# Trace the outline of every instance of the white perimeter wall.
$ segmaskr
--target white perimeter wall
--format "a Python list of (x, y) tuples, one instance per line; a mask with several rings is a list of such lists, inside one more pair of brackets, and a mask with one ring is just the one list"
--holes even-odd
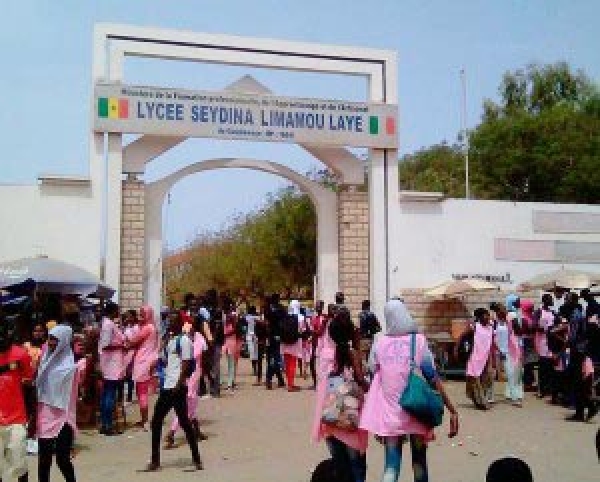
[(101, 220), (94, 210), (90, 188), (86, 186), (0, 185), (0, 262), (43, 254), (56, 259), (71, 263), (98, 275), (100, 270)]
[(600, 242), (600, 228), (594, 233), (534, 233), (533, 218), (535, 211), (563, 213), (592, 213), (596, 219), (600, 219), (600, 206), (539, 203), (521, 203), (497, 201), (471, 201), (455, 199), (448, 199), (441, 202), (400, 201), (399, 216), (391, 221), (397, 223), (395, 232), (400, 234), (390, 248), (391, 260), (390, 271), (392, 294), (408, 288), (426, 288), (450, 279), (453, 273), (470, 274), (510, 274), (514, 284), (500, 284), (502, 289), (510, 289), (535, 274), (556, 269), (562, 266), (586, 270), (600, 271), (600, 263), (577, 263), (526, 261), (507, 261), (495, 259), (495, 241), (498, 237), (533, 241), (542, 240)]
[[(488, 201), (471, 201), (450, 199), (440, 202), (425, 202), (403, 201), (399, 203), (399, 215), (391, 220), (395, 231), (400, 234), (390, 247), (390, 281), (392, 294), (404, 289), (429, 287), (451, 278), (453, 273), (502, 275), (509, 272), (513, 284), (501, 284), (502, 288), (508, 290), (535, 274), (566, 266), (596, 271), (600, 271), (600, 263), (572, 263), (536, 261), (508, 261), (495, 259), (495, 240), (501, 238), (535, 241), (539, 240), (589, 242), (600, 243), (600, 229), (590, 233), (534, 233), (533, 212), (578, 213), (589, 213), (600, 217), (600, 206)], [(89, 186), (0, 185), (0, 262), (42, 254), (77, 265), (99, 276), (101, 257), (101, 221), (95, 209)]]

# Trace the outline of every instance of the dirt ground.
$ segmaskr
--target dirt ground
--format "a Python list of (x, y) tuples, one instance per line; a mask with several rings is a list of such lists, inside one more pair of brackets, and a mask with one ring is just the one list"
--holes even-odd
[[(201, 400), (198, 407), (203, 429), (210, 438), (199, 445), (205, 468), (202, 472), (190, 472), (191, 457), (182, 435), (178, 438), (179, 447), (162, 453), (163, 469), (157, 473), (140, 473), (149, 458), (150, 434), (134, 429), (127, 430), (122, 436), (106, 437), (83, 431), (77, 438), (78, 453), (74, 461), (79, 481), (110, 482), (202, 480), (213, 482), (270, 481), (309, 482), (312, 468), (328, 455), (324, 444), (316, 445), (310, 441), (309, 434), (313, 416), (314, 391), (310, 390), (308, 381), (299, 381), (306, 389), (294, 394), (281, 389), (270, 391), (252, 385), (248, 360), (241, 360), (240, 389), (233, 394), (225, 394), (219, 399)], [(600, 465), (596, 456), (594, 441), (599, 417), (592, 423), (571, 423), (563, 421), (567, 410), (549, 405), (528, 395), (523, 408), (516, 408), (502, 401), (502, 384), (496, 384), (498, 402), (490, 412), (476, 412), (465, 399), (463, 382), (447, 382), (447, 388), (460, 413), (461, 428), (458, 438), (447, 439), (447, 423), (436, 433), (437, 437), (428, 450), (430, 480), (444, 482), (483, 482), (488, 465), (497, 458), (511, 454), (523, 458), (531, 466), (536, 481), (551, 482), (596, 482), (600, 480)], [(368, 452), (368, 482), (380, 480), (383, 463), (382, 447), (371, 439)], [(400, 481), (412, 481), (409, 449), (405, 447), (405, 460)], [(132, 421), (138, 420), (137, 406), (133, 405), (128, 412)], [(33, 481), (36, 477), (36, 457), (30, 457)], [(52, 480), (63, 480), (54, 466)]]

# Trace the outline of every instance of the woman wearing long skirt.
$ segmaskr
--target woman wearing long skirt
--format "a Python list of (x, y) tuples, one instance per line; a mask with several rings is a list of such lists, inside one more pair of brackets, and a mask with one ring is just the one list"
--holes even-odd
[(488, 403), (493, 403), (493, 378), (492, 374), (494, 370), (495, 361), (493, 357), (493, 343), (494, 331), (491, 325), (489, 311), (483, 308), (479, 308), (475, 310), (475, 319), (473, 348), (467, 364), (466, 373), (467, 377), (466, 382), (466, 387), (467, 395), (474, 403), (476, 408), (486, 411), (489, 407)]
[(128, 346), (136, 350), (133, 359), (132, 377), (136, 385), (136, 393), (138, 400), (140, 409), (141, 419), (138, 425), (145, 431), (149, 431), (148, 416), (148, 406), (149, 396), (153, 382), (153, 373), (158, 357), (158, 335), (154, 320), (154, 313), (152, 307), (145, 305), (140, 309), (139, 324), (139, 328), (128, 341)]
[(39, 442), (38, 465), (38, 481), (43, 482), (49, 482), (53, 456), (55, 456), (57, 464), (66, 482), (75, 482), (76, 478), (73, 464), (71, 458), (71, 451), (76, 430), (76, 406), (78, 391), (78, 382), (82, 373), (75, 362), (71, 347), (72, 329), (64, 325), (59, 325), (50, 330), (47, 349), (41, 360), (36, 381), (38, 401), (37, 412), (37, 433)]
[(505, 370), (507, 378), (505, 397), (517, 407), (522, 406), (524, 393), (523, 384), (523, 358), (521, 338), (521, 321), (518, 312), (520, 301), (519, 297), (515, 295), (509, 295), (506, 299), (506, 307), (508, 311), (506, 316), (509, 335), (508, 344), (508, 351), (505, 363)]

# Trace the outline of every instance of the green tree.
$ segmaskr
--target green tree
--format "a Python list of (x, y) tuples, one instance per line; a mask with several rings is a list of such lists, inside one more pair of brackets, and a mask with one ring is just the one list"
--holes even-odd
[(478, 187), (478, 196), (483, 198), (557, 202), (597, 203), (600, 198), (598, 187), (600, 180), (600, 103), (597, 90), (582, 72), (573, 73), (565, 63), (544, 66), (530, 65), (527, 69), (505, 74), (500, 87), (501, 104), (485, 101), (483, 121), (470, 135), (470, 157), (472, 161), (473, 178)]
[(464, 197), (465, 166), (463, 149), (457, 144), (450, 145), (443, 143), (403, 156), (400, 161), (399, 167), (400, 187), (404, 190), (442, 192), (451, 197)]

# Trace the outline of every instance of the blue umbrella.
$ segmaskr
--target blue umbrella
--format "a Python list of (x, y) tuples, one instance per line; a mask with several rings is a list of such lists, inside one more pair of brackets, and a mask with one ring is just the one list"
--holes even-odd
[(15, 293), (23, 293), (29, 291), (34, 287), (39, 292), (65, 294), (74, 294), (85, 296), (94, 294), (109, 299), (115, 291), (93, 274), (72, 264), (41, 256), (40, 257), (26, 258), (8, 262), (0, 263), (0, 289)]

